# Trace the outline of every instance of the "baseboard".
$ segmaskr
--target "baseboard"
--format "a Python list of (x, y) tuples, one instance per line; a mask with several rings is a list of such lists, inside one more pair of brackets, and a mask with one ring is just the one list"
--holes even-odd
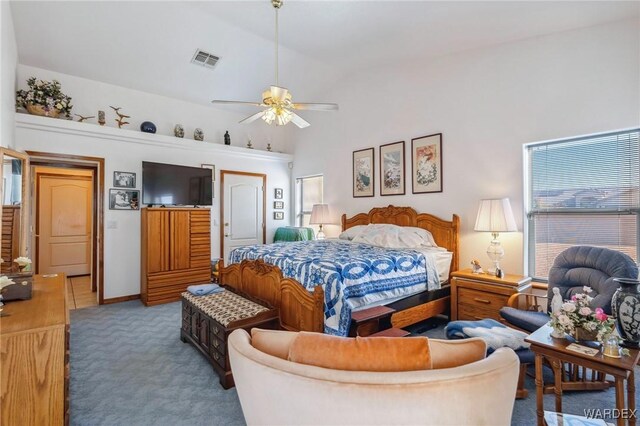
[(131, 295), (118, 297), (106, 299), (103, 300), (103, 304), (110, 304), (123, 302), (140, 299), (140, 294), (133, 294), (135, 295)]

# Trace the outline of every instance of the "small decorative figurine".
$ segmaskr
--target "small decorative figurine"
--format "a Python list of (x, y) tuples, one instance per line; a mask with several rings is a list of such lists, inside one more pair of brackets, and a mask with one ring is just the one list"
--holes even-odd
[(73, 114), (78, 117), (78, 122), (83, 122), (88, 119), (95, 118), (95, 116), (84, 116), (77, 114)]
[(131, 117), (130, 116), (122, 114), (118, 111), (122, 108), (120, 107), (115, 108), (117, 107), (109, 106), (115, 111), (116, 115), (120, 118), (114, 120), (118, 123), (118, 127), (120, 128), (124, 125), (128, 124), (130, 123), (124, 120)]
[(480, 274), (483, 273), (483, 270), (478, 260), (477, 259), (473, 259), (471, 262), (472, 269), (472, 273), (476, 274)]
[(499, 268), (496, 268), (495, 275), (498, 278), (504, 278), (505, 274), (503, 270)]
[(199, 141), (203, 141), (204, 139), (204, 134), (201, 128), (196, 128), (194, 132), (194, 140)]
[(267, 151), (271, 152), (272, 150), (271, 144), (269, 142), (267, 145)]
[(140, 130), (143, 132), (155, 134), (157, 129), (156, 128), (155, 124), (149, 121), (144, 121), (140, 126)]
[(184, 129), (182, 125), (180, 124), (176, 124), (174, 128), (174, 133), (175, 137), (182, 138), (184, 137)]
[[(553, 294), (550, 307), (551, 309), (551, 313), (556, 315), (562, 310), (563, 300), (558, 287), (554, 287), (552, 290)], [(562, 338), (566, 335), (562, 327), (557, 327), (556, 325), (553, 329), (551, 336), (555, 338)]]
[(249, 149), (253, 149), (252, 140), (251, 142), (251, 137), (248, 138), (247, 147)]
[(228, 130), (227, 130), (224, 135), (224, 144), (227, 145), (231, 145), (230, 135), (229, 134)]
[(105, 112), (101, 110), (99, 110), (98, 113), (98, 123), (102, 126), (104, 126), (106, 123), (105, 116)]

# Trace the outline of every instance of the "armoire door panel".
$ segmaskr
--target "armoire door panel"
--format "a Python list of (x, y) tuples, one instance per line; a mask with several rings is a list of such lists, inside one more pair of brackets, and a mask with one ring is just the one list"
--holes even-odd
[(190, 211), (171, 211), (170, 214), (171, 229), (170, 250), (171, 270), (175, 270), (188, 269), (190, 266)]
[(152, 273), (168, 271), (170, 269), (169, 254), (169, 216), (163, 211), (147, 211), (146, 235), (147, 241), (147, 272)]

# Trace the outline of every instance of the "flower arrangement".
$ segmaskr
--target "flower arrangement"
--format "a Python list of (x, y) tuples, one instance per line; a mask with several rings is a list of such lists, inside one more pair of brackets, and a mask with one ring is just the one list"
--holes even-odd
[(570, 300), (564, 302), (559, 311), (551, 314), (551, 326), (556, 330), (560, 330), (566, 333), (574, 336), (578, 335), (581, 330), (596, 337), (594, 339), (602, 342), (605, 338), (613, 332), (615, 325), (614, 319), (609, 317), (601, 308), (591, 309), (590, 304), (593, 298), (588, 295), (592, 290), (589, 286), (583, 287), (584, 293), (576, 294), (572, 296)]
[(50, 81), (38, 80), (34, 77), (27, 79), (28, 90), (18, 90), (16, 93), (16, 106), (19, 107), (29, 108), (29, 106), (38, 105), (42, 106), (47, 115), (56, 115), (62, 112), (66, 117), (70, 117), (70, 113), (72, 108), (71, 100), (72, 98), (61, 92), (61, 84), (56, 80)]

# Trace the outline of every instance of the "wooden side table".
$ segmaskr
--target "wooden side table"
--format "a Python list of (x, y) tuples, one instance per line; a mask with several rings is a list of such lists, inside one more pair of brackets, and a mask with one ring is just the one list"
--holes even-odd
[(499, 310), (506, 305), (510, 296), (516, 293), (525, 293), (531, 290), (531, 278), (514, 274), (507, 274), (503, 279), (489, 274), (473, 274), (470, 268), (452, 273), (451, 290), (451, 320), (478, 320), (488, 318), (503, 321), (499, 314)]
[[(628, 425), (632, 426), (636, 425), (635, 402), (635, 383), (634, 370), (635, 366), (640, 360), (640, 350), (634, 349), (629, 349), (630, 355), (619, 358), (606, 357), (600, 353), (593, 356), (586, 355), (566, 349), (569, 344), (573, 343), (573, 339), (565, 338), (552, 338), (550, 335), (553, 329), (549, 326), (545, 325), (527, 337), (525, 341), (531, 343), (531, 349), (535, 354), (537, 410), (537, 426), (545, 426), (544, 418), (543, 395), (544, 391), (543, 370), (544, 357), (548, 360), (554, 372), (554, 384), (562, 383), (562, 363), (571, 363), (611, 375), (615, 378), (616, 400), (616, 408), (622, 413), (628, 413)], [(562, 386), (554, 386), (555, 400), (555, 412), (562, 413)], [(625, 411), (625, 400), (624, 383), (625, 379), (627, 383), (627, 406)], [(617, 426), (622, 426), (626, 423), (624, 417), (618, 417)]]

